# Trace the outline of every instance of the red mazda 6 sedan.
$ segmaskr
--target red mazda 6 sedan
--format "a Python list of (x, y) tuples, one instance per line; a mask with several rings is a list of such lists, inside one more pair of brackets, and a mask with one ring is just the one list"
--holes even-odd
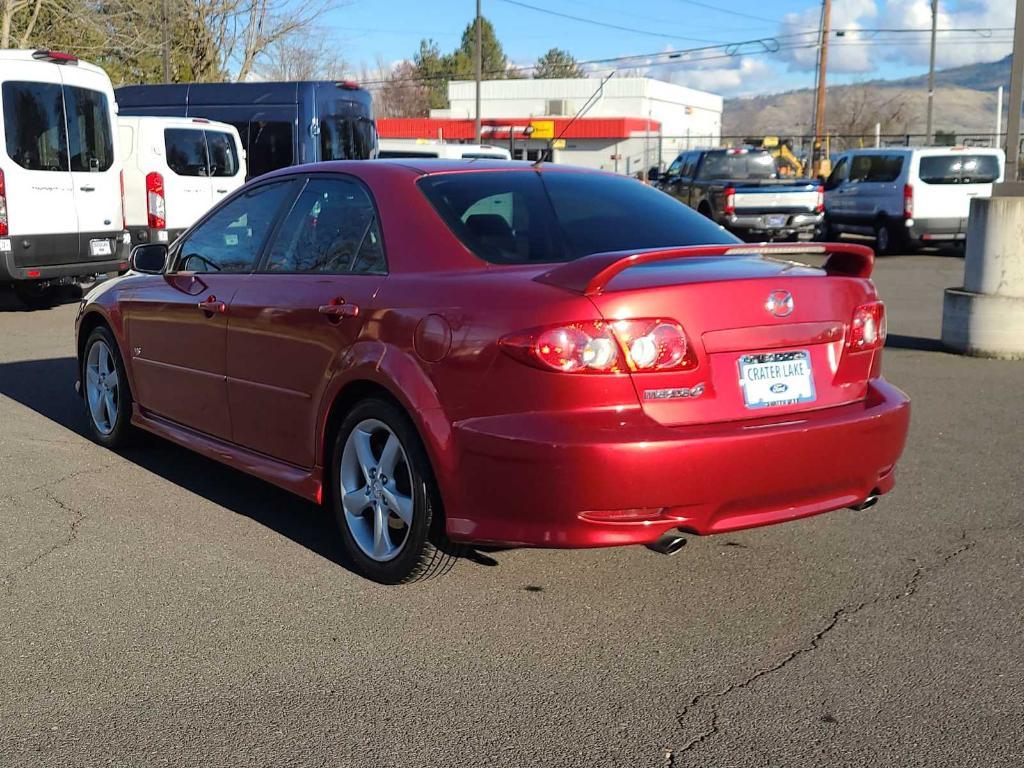
[[(892, 488), (909, 421), (909, 399), (880, 375), (885, 313), (870, 279), (872, 252), (857, 245), (746, 245), (664, 193), (617, 175), (548, 165), (410, 160), (330, 163), (291, 168), (256, 179), (217, 206), (172, 245), (140, 245), (132, 255), (132, 271), (93, 290), (82, 304), (76, 325), (82, 394), (91, 431), (98, 443), (115, 448), (137, 426), (330, 507), (351, 560), (369, 577), (392, 584), (421, 576), (444, 563), (447, 542), (510, 546), (581, 547), (650, 543), (670, 531), (711, 534), (865, 505)], [(797, 250), (823, 255), (821, 268), (784, 259)]]

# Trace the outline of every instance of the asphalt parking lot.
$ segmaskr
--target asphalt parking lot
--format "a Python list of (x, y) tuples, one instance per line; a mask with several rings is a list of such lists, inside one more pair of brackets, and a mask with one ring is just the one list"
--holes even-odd
[(842, 511), (780, 526), (690, 541), (676, 557), (665, 557), (642, 548), (584, 551), (505, 551), (459, 561), (446, 577), (398, 589), (378, 586), (350, 573), (319, 509), (262, 483), (153, 438), (119, 456), (86, 440), (84, 416), (72, 390), (74, 302), (36, 313), (17, 311), (9, 296), (0, 301), (0, 407), (0, 766), (18, 766), (831, 766), (1019, 766), (1024, 764), (1024, 363), (954, 357), (938, 349), (942, 288), (961, 283), (963, 260), (949, 256), (902, 256), (880, 260), (875, 277), (889, 310), (888, 377), (913, 397), (912, 432), (895, 491), (869, 512)]

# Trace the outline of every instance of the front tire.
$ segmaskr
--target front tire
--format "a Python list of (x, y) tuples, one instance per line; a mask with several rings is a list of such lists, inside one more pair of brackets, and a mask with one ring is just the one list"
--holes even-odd
[(116, 342), (110, 330), (102, 325), (91, 332), (86, 342), (82, 359), (81, 382), (88, 426), (92, 439), (107, 448), (116, 449), (126, 445), (130, 436), (132, 407), (133, 401), (122, 359)]
[(414, 581), (448, 570), (453, 558), (434, 543), (444, 540), (440, 517), (441, 501), (426, 452), (412, 422), (400, 408), (386, 400), (374, 398), (360, 402), (346, 415), (337, 432), (329, 465), (330, 503), (346, 551), (361, 573), (379, 583), (396, 584)]
[(905, 237), (904, 233), (896, 228), (886, 220), (879, 220), (876, 224), (875, 230), (876, 244), (876, 252), (881, 255), (891, 255), (898, 252), (905, 247)]

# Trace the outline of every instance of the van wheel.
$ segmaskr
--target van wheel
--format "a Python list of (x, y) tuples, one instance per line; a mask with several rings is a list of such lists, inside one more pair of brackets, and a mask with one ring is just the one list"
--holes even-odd
[(885, 220), (880, 220), (876, 225), (875, 229), (876, 247), (876, 253), (883, 255), (890, 255), (897, 252), (903, 248), (905, 239), (902, 232), (899, 231)]
[(434, 543), (445, 544), (441, 520), (441, 500), (425, 450), (412, 422), (400, 408), (388, 401), (372, 398), (358, 403), (345, 417), (336, 435), (329, 468), (330, 505), (347, 553), (360, 572), (372, 580), (386, 584), (405, 583), (444, 573), (454, 564), (452, 554)]
[(133, 400), (123, 362), (113, 335), (107, 327), (99, 326), (93, 330), (86, 342), (82, 359), (81, 377), (84, 402), (90, 433), (95, 442), (111, 449), (123, 448), (129, 441), (131, 430), (131, 417)]
[(25, 306), (31, 309), (41, 309), (51, 306), (55, 299), (56, 289), (48, 283), (41, 283), (37, 281), (15, 281), (12, 286), (16, 295)]

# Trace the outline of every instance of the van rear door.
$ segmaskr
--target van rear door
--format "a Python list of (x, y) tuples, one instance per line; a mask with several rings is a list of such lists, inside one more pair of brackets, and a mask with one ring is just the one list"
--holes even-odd
[(124, 227), (120, 176), (121, 166), (115, 159), (115, 137), (112, 118), (113, 104), (112, 89), (103, 74), (74, 67), (60, 67), (64, 88), (64, 104), (67, 122), (69, 163), (80, 235), (80, 253), (89, 258), (108, 261), (114, 256), (117, 245), (116, 239)]
[(244, 183), (246, 173), (239, 135), (233, 127), (209, 126), (205, 131), (210, 167), (212, 195), (212, 204), (215, 205)]
[(971, 198), (991, 195), (992, 183), (1001, 179), (1003, 171), (1003, 161), (1001, 153), (995, 152), (953, 150), (939, 154), (922, 154), (917, 161), (917, 182), (914, 186), (914, 217), (920, 219), (959, 219), (965, 224), (969, 215)]
[(57, 66), (33, 61), (5, 60), (3, 66), (4, 81), (0, 87), (5, 134), (5, 145), (0, 162), (5, 182), (9, 232), (12, 236), (33, 236), (30, 248), (16, 248), (12, 255), (15, 266), (23, 268), (76, 262), (78, 255), (78, 216), (76, 211), (72, 176), (69, 170), (66, 131), (62, 102), (62, 87)]
[(156, 142), (158, 149), (162, 146), (164, 153), (164, 168), (160, 170), (163, 176), (166, 213), (166, 228), (170, 231), (184, 230), (209, 210), (213, 202), (209, 162), (203, 124), (174, 127), (164, 127), (162, 141)]

